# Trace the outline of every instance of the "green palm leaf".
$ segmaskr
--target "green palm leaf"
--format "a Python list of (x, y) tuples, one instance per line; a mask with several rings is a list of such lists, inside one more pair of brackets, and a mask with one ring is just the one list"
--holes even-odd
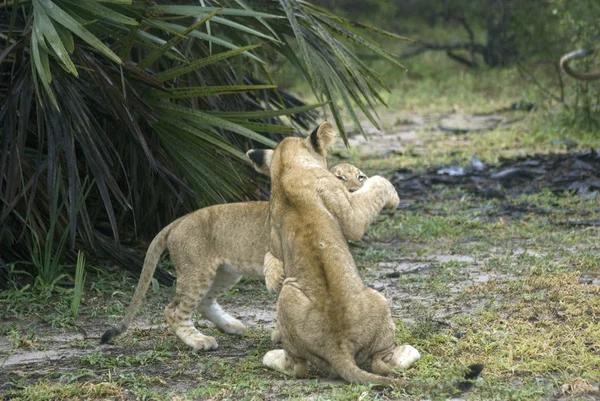
[[(36, 25), (36, 30), (44, 36), (48, 43), (54, 51), (59, 61), (65, 70), (76, 76), (78, 75), (77, 70), (70, 57), (61, 37), (48, 16), (41, 6), (35, 7), (35, 1), (34, 3), (34, 17)], [(39, 36), (38, 40), (42, 40)]]
[(270, 147), (275, 147), (277, 143), (254, 132), (230, 121), (193, 109), (168, 103), (162, 103), (156, 107), (171, 113), (171, 114), (198, 124), (214, 126), (220, 128), (230, 131), (256, 141)]
[(155, 76), (158, 80), (163, 81), (169, 80), (196, 70), (205, 66), (217, 63), (226, 59), (249, 51), (258, 47), (260, 45), (251, 45), (220, 53), (193, 61), (181, 66), (169, 69), (159, 73)]
[[(189, 34), (191, 37), (201, 39), (211, 43), (225, 47), (231, 49), (237, 50), (241, 48), (241, 46), (238, 46), (228, 41), (212, 35), (197, 31), (194, 31)], [(157, 22), (156, 25), (180, 34), (186, 30), (186, 28), (182, 26), (176, 24), (165, 22)], [(251, 53), (248, 53), (248, 56), (258, 62), (264, 63), (264, 61), (259, 58)]]
[(174, 99), (216, 95), (231, 94), (259, 90), (272, 89), (276, 89), (277, 85), (230, 85), (228, 86), (215, 86), (193, 87), (174, 88), (164, 92), (155, 91), (154, 96)]
[(218, 13), (218, 9), (193, 24), (188, 28), (174, 36), (173, 38), (163, 44), (160, 48), (155, 50), (142, 60), (140, 61), (139, 66), (142, 69), (148, 66), (161, 57), (166, 54), (167, 51), (179, 43), (183, 40), (186, 39), (189, 34), (204, 24)]
[(63, 26), (89, 44), (102, 53), (111, 60), (117, 63), (121, 62), (120, 58), (111, 50), (97, 37), (84, 27), (76, 20), (50, 0), (33, 0), (34, 7), (43, 7), (48, 16)]
[[(285, 0), (247, 3), (243, 0), (221, 0), (222, 8), (204, 6), (209, 0), (166, 0), (157, 6), (145, 1), (115, 0), (23, 0), (3, 2), (0, 12), (11, 13), (0, 35), (9, 40), (1, 55), (0, 72), (6, 78), (0, 96), (0, 148), (7, 150), (0, 159), (0, 237), (20, 238), (19, 215), (33, 231), (21, 242), (10, 248), (0, 247), (0, 259), (7, 261), (33, 254), (27, 245), (36, 243), (35, 238), (62, 238), (68, 230), (72, 245), (81, 245), (89, 251), (102, 250), (129, 266), (138, 265), (132, 253), (120, 248), (120, 237), (150, 237), (174, 218), (209, 203), (249, 199), (254, 178), (244, 151), (253, 146), (275, 147), (281, 137), (314, 127), (318, 108), (328, 108), (345, 139), (344, 120), (349, 118), (360, 127), (361, 112), (377, 126), (373, 105), (382, 101), (378, 93), (385, 83), (355, 55), (358, 47), (398, 65), (397, 59), (360, 34), (361, 27), (301, 0)], [(318, 102), (308, 105), (273, 84), (267, 63), (274, 58), (287, 60), (309, 84)], [(69, 251), (62, 241), (54, 241), (57, 245), (43, 254), (52, 256)], [(49, 200), (57, 196), (60, 207), (52, 213)], [(1, 176), (20, 177), (2, 185)], [(48, 215), (56, 214), (51, 234)]]
[(282, 110), (272, 110), (250, 111), (244, 112), (240, 111), (232, 112), (209, 112), (213, 115), (223, 118), (238, 119), (262, 119), (294, 114), (301, 113), (321, 107), (327, 104), (328, 102), (318, 103), (319, 104), (301, 106), (301, 107), (281, 109)]
[(218, 11), (221, 15), (228, 16), (244, 17), (263, 18), (281, 18), (283, 17), (267, 13), (244, 9), (224, 8), (204, 7), (200, 6), (182, 5), (157, 5), (156, 8), (168, 14), (190, 17), (199, 17)]
[(127, 25), (138, 25), (138, 22), (135, 20), (100, 4), (95, 0), (62, 0), (92, 14), (96, 17), (103, 18), (112, 21), (116, 23)]

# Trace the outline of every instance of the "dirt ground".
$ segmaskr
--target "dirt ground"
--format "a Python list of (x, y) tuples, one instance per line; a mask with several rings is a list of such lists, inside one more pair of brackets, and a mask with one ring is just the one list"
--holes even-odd
[[(365, 282), (386, 296), (398, 325), (398, 340), (413, 343), (425, 357), (404, 375), (424, 381), (456, 376), (466, 363), (485, 362), (486, 370), (472, 392), (461, 396), (470, 399), (598, 399), (600, 332), (600, 234), (600, 153), (596, 150), (570, 150), (568, 144), (557, 144), (556, 152), (481, 161), (470, 138), (509, 126), (523, 116), (507, 112), (483, 116), (435, 115), (383, 115), (386, 133), (371, 129), (369, 141), (356, 134), (349, 136), (354, 150), (337, 149), (334, 153), (341, 159), (358, 164), (369, 174), (381, 173), (394, 182), (403, 200), (398, 210), (379, 217), (362, 241), (350, 244)], [(275, 299), (260, 282), (244, 280), (220, 301), (223, 307), (250, 328), (243, 337), (230, 336), (217, 331), (199, 316), (196, 323), (202, 332), (216, 336), (220, 348), (211, 352), (193, 352), (170, 333), (161, 314), (174, 289), (150, 290), (145, 304), (130, 330), (110, 345), (99, 345), (100, 335), (123, 315), (136, 281), (116, 273), (114, 278), (99, 277), (96, 289), (89, 284), (76, 325), (62, 325), (52, 314), (60, 309), (61, 300), (55, 295), (41, 314), (14, 313), (4, 322), (0, 337), (0, 399), (28, 399), (394, 399), (403, 395), (367, 386), (353, 386), (327, 379), (315, 370), (308, 380), (296, 381), (262, 367), (261, 356), (272, 347), (268, 335), (274, 325)], [(451, 152), (442, 158), (427, 153), (446, 142), (462, 149), (456, 158)], [(561, 343), (572, 331), (580, 333), (581, 342)], [(430, 399), (436, 395), (415, 395), (411, 399)], [(423, 160), (415, 165), (404, 161), (410, 158)], [(557, 351), (559, 360), (550, 356)]]

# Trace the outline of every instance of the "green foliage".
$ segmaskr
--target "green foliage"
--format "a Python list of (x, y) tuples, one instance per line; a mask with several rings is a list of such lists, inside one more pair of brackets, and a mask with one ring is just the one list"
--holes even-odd
[[(340, 105), (358, 122), (358, 111), (377, 124), (372, 107), (381, 100), (377, 91), (386, 87), (376, 74), (353, 54), (356, 46), (394, 63), (396, 58), (359, 34), (354, 24), (305, 2), (290, 1), (245, 3), (241, 1), (210, 2), (184, 1), (132, 1), (18, 0), (0, 4), (0, 36), (4, 50), (0, 56), (0, 149), (0, 262), (33, 259), (33, 276), (41, 275), (46, 282), (56, 279), (66, 252), (76, 249), (88, 249), (88, 255), (102, 253), (118, 259), (125, 265), (135, 264), (135, 258), (121, 246), (123, 239), (134, 240), (138, 236), (148, 237), (179, 215), (205, 205), (232, 200), (246, 200), (254, 187), (245, 150), (255, 146), (271, 147), (284, 135), (311, 128), (316, 122), (318, 107), (328, 107), (344, 136)], [(308, 80), (318, 102), (308, 106), (292, 95), (275, 87), (265, 66), (275, 55), (285, 60)]]
[(36, 348), (37, 342), (37, 336), (34, 330), (27, 333), (22, 333), (17, 330), (13, 328), (8, 333), (8, 338), (10, 342), (13, 349), (22, 348), (30, 348), (28, 349)]
[(115, 357), (109, 356), (100, 351), (95, 351), (81, 358), (81, 364), (103, 369), (120, 366), (143, 366), (151, 363), (162, 362), (166, 362), (168, 358), (174, 354), (169, 351), (159, 351), (149, 350), (144, 352), (133, 355), (119, 355)]
[[(58, 205), (59, 193), (57, 190), (52, 198), (49, 213), (49, 223), (45, 234), (45, 238), (40, 238), (39, 233), (43, 233), (44, 230), (33, 226), (32, 223), (27, 223), (33, 242), (31, 246), (32, 253), (31, 257), (37, 284), (52, 288), (57, 281), (64, 277), (62, 270), (62, 258), (68, 236), (68, 229), (64, 228), (61, 230), (57, 227), (57, 223), (64, 204)], [(57, 177), (60, 178), (60, 171)]]
[(85, 255), (81, 250), (78, 254), (75, 273), (73, 294), (71, 304), (71, 315), (73, 319), (76, 319), (78, 315), (81, 302), (83, 295), (85, 280), (86, 273), (85, 272)]
[[(582, 48), (589, 48), (597, 50), (593, 56), (571, 62), (573, 68), (580, 71), (600, 70), (600, 61), (598, 41), (600, 34), (600, 27), (597, 22), (598, 15), (600, 15), (600, 3), (590, 0), (575, 2), (567, 2), (556, 0), (551, 0), (552, 13), (557, 16), (561, 33), (564, 32), (566, 44), (565, 48), (570, 51)], [(574, 88), (567, 92), (568, 97), (565, 101), (565, 110), (559, 117), (558, 124), (566, 126), (574, 126), (586, 130), (593, 130), (600, 127), (600, 118), (597, 113), (600, 108), (600, 86), (597, 82), (574, 81)], [(565, 80), (573, 81), (568, 75)]]

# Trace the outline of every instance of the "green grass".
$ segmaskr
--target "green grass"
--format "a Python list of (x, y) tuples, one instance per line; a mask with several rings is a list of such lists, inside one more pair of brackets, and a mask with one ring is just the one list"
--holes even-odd
[[(465, 365), (478, 361), (486, 365), (484, 375), (468, 395), (470, 400), (540, 400), (564, 393), (567, 400), (594, 399), (584, 389), (600, 381), (600, 294), (598, 284), (589, 284), (581, 278), (600, 279), (600, 230), (576, 228), (558, 224), (564, 216), (531, 214), (504, 220), (472, 220), (479, 215), (471, 210), (476, 206), (493, 206), (488, 212), (493, 213), (496, 202), (461, 196), (460, 190), (441, 191), (441, 196), (422, 203), (418, 209), (381, 217), (369, 230), (366, 239), (352, 248), (366, 282), (377, 280), (386, 282), (385, 294), (392, 300), (392, 313), (397, 319), (398, 344), (410, 343), (424, 355), (414, 368), (401, 374), (415, 381), (429, 383), (459, 377)], [(412, 399), (446, 399), (442, 394), (415, 394), (411, 396), (370, 386), (351, 385), (327, 381), (318, 371), (311, 371), (307, 380), (295, 380), (262, 367), (261, 358), (271, 347), (268, 330), (254, 326), (241, 338), (225, 335), (209, 328), (202, 328), (206, 333), (217, 337), (221, 346), (216, 353), (193, 352), (162, 326), (149, 329), (132, 329), (109, 348), (99, 348), (95, 343), (77, 342), (70, 345), (86, 354), (66, 361), (58, 373), (37, 373), (35, 380), (11, 375), (8, 396), (26, 400), (43, 399), (88, 399), (119, 398), (129, 394), (140, 399), (263, 399), (276, 396), (285, 399)], [(527, 202), (539, 207), (570, 208), (569, 218), (600, 218), (600, 213), (591, 211), (597, 204), (574, 195), (557, 196), (549, 192), (519, 196), (514, 202)], [(225, 298), (231, 309), (248, 303), (273, 301), (259, 282), (247, 280)], [(6, 332), (16, 350), (31, 346), (47, 350), (43, 337), (32, 330), (14, 328)], [(431, 269), (390, 279), (379, 276), (379, 264), (403, 261), (419, 266), (434, 265)], [(162, 289), (152, 296), (142, 320), (162, 323), (161, 310), (172, 290)], [(92, 317), (93, 308), (82, 308), (79, 318), (90, 324), (109, 317), (107, 313)], [(125, 304), (131, 294), (129, 284), (111, 289)], [(86, 302), (94, 302), (93, 297), (85, 296)], [(67, 303), (63, 314), (70, 313)]]
[[(357, 262), (366, 281), (385, 281), (389, 297), (408, 295), (408, 301), (392, 300), (392, 313), (398, 319), (397, 336), (398, 344), (409, 343), (418, 348), (424, 357), (403, 376), (426, 384), (457, 377), (467, 363), (481, 362), (486, 365), (483, 377), (468, 395), (469, 400), (540, 400), (564, 393), (567, 400), (591, 400), (595, 396), (581, 391), (600, 381), (600, 294), (598, 285), (581, 282), (582, 277), (600, 278), (600, 233), (598, 229), (573, 228), (558, 224), (564, 216), (529, 214), (519, 218), (499, 220), (474, 220), (473, 206), (497, 206), (495, 202), (473, 198), (441, 197), (424, 203), (417, 209), (380, 218), (369, 230), (367, 240), (354, 247)], [(297, 381), (262, 367), (261, 358), (271, 347), (268, 330), (256, 326), (240, 339), (209, 329), (202, 330), (218, 338), (221, 348), (215, 353), (192, 352), (164, 327), (129, 331), (111, 348), (98, 348), (97, 343), (75, 342), (70, 346), (88, 353), (80, 357), (62, 362), (62, 370), (21, 377), (10, 374), (11, 386), (5, 394), (24, 400), (81, 398), (94, 400), (132, 397), (151, 400), (232, 399), (256, 400), (274, 397), (285, 399), (350, 400), (446, 398), (439, 394), (417, 394), (410, 396), (369, 386), (351, 385), (327, 381), (319, 372), (311, 371), (308, 380)], [(573, 195), (556, 196), (547, 191), (514, 199), (541, 207), (569, 207), (572, 211), (568, 218), (600, 218), (599, 212), (590, 212), (596, 204)], [(257, 281), (244, 281), (239, 288), (224, 298), (233, 310), (243, 298), (245, 303), (273, 301)], [(18, 329), (14, 326), (6, 334), (11, 340), (14, 352), (20, 349), (49, 349), (35, 329)], [(378, 276), (379, 264), (408, 260), (420, 266), (435, 265), (432, 269), (387, 280)], [(161, 289), (146, 307), (141, 320), (162, 323), (161, 311), (172, 289)], [(115, 304), (115, 296), (126, 304), (132, 293), (129, 283), (110, 289), (117, 294), (96, 306)], [(81, 309), (80, 320), (95, 325), (112, 315), (105, 310), (94, 318), (95, 307)], [(87, 288), (86, 302), (92, 302), (95, 291)], [(460, 191), (452, 190), (444, 194), (460, 195)], [(62, 313), (69, 315), (68, 301)], [(464, 261), (467, 254), (473, 261)]]

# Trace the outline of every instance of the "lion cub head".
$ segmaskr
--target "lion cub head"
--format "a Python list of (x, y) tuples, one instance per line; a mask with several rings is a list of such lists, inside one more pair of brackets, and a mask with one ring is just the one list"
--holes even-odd
[(247, 154), (257, 171), (274, 178), (279, 176), (281, 171), (286, 168), (305, 167), (316, 167), (327, 169), (327, 162), (326, 158), (328, 149), (333, 143), (336, 137), (336, 133), (332, 125), (328, 122), (323, 122), (305, 139), (293, 137), (289, 137), (282, 140), (275, 150), (264, 149), (254, 150), (249, 150)]
[(355, 192), (361, 188), (368, 177), (359, 169), (355, 166), (351, 164), (345, 163), (341, 163), (330, 168), (330, 172), (343, 183), (349, 192)]

